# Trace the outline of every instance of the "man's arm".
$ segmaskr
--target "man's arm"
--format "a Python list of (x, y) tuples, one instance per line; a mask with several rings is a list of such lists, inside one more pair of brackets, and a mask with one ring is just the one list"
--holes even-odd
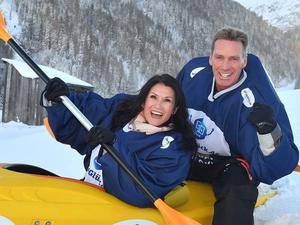
[(250, 113), (248, 119), (250, 122), (246, 123), (239, 133), (241, 151), (244, 151), (246, 159), (251, 165), (250, 171), (255, 178), (259, 181), (269, 184), (282, 177), (291, 173), (297, 165), (299, 158), (299, 152), (294, 142), (292, 132), (286, 112), (281, 102), (279, 102), (273, 109), (269, 106), (260, 104), (256, 104), (252, 111)]

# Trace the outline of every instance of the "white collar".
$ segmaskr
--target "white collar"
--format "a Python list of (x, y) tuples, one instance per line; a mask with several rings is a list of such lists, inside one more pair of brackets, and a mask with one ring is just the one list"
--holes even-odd
[(211, 91), (208, 97), (208, 100), (212, 102), (219, 97), (225, 93), (229, 92), (237, 88), (246, 80), (247, 76), (246, 70), (245, 72), (244, 69), (240, 76), (239, 81), (233, 85), (225, 89), (214, 94), (215, 84), (215, 78), (213, 74), (212, 86)]

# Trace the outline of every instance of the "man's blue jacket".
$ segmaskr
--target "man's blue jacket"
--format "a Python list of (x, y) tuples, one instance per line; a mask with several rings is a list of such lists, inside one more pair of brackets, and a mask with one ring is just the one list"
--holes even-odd
[[(299, 152), (294, 142), (291, 127), (284, 107), (276, 93), (261, 62), (256, 56), (249, 54), (247, 66), (242, 73), (239, 81), (231, 87), (215, 94), (214, 91), (214, 78), (211, 67), (208, 61), (208, 57), (202, 57), (194, 58), (185, 65), (179, 74), (177, 78), (183, 88), (189, 110), (190, 119), (193, 124), (199, 147), (198, 151), (207, 154), (214, 154), (244, 158), (250, 165), (250, 172), (256, 181), (270, 184), (276, 180), (292, 172), (298, 162)], [(270, 155), (266, 156), (261, 152), (256, 129), (247, 119), (251, 109), (251, 99), (257, 102), (267, 104), (271, 106), (274, 112), (275, 119), (283, 132), (280, 141), (276, 148)]]

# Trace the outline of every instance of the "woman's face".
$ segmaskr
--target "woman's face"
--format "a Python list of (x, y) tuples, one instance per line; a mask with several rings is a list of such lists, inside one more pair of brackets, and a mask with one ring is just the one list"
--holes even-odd
[(171, 116), (174, 111), (175, 105), (175, 101), (176, 99), (174, 90), (170, 87), (165, 85), (162, 83), (158, 83), (151, 88), (145, 101), (143, 106), (143, 110), (141, 113), (144, 118), (145, 118), (146, 122), (150, 124), (155, 126), (159, 126), (163, 124), (170, 119)]

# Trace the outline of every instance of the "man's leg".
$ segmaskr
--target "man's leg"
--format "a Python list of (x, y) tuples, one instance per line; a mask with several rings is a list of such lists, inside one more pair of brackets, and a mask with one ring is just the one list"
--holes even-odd
[(253, 215), (254, 209), (258, 194), (257, 186), (250, 180), (245, 169), (241, 165), (237, 163), (233, 163), (226, 167), (224, 171), (220, 171), (218, 175), (212, 183), (216, 198), (214, 209), (213, 225), (253, 225), (254, 223)]

